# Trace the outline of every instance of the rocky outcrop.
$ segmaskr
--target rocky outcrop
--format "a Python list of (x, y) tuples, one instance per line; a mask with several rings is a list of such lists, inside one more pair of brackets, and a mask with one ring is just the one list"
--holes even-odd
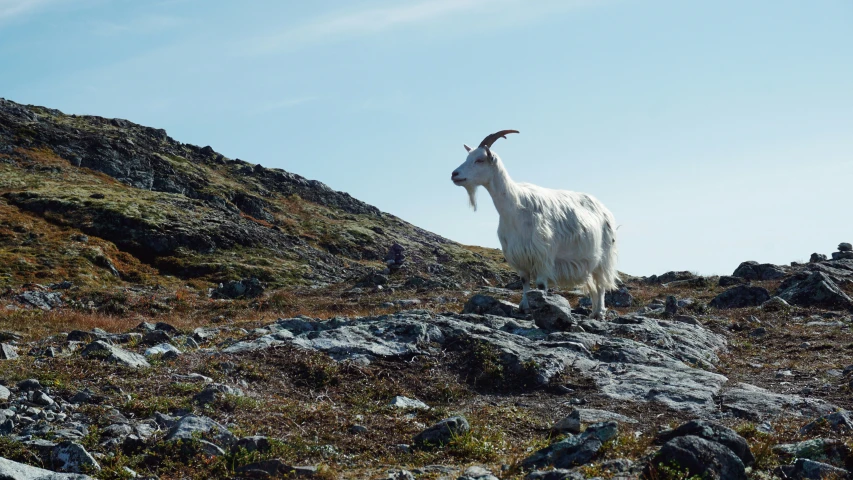
[(709, 304), (712, 307), (720, 309), (740, 308), (758, 306), (770, 299), (770, 295), (768, 291), (762, 287), (742, 285), (738, 285), (729, 289), (715, 297)]
[[(419, 354), (430, 354), (430, 344), (453, 346), (473, 341), (497, 350), (508, 376), (521, 375), (539, 385), (548, 384), (569, 365), (594, 381), (605, 395), (621, 400), (661, 402), (675, 409), (699, 412), (715, 408), (714, 398), (726, 382), (725, 376), (711, 372), (717, 360), (716, 352), (725, 348), (725, 339), (699, 326), (676, 321), (658, 320), (635, 315), (623, 317), (607, 322), (572, 316), (572, 331), (541, 329), (531, 320), (476, 314), (438, 315), (422, 312), (402, 312), (397, 314), (348, 320), (310, 321), (303, 319), (284, 319), (265, 327), (272, 332), (286, 330), (293, 336), (285, 340), (302, 347), (325, 352), (337, 359), (358, 359), (362, 361), (385, 357), (404, 357)], [(557, 318), (552, 310), (546, 308), (542, 313), (549, 319)], [(708, 371), (690, 366), (703, 365)], [(548, 295), (554, 302), (558, 296)]]
[[(21, 105), (0, 98), (0, 195), (0, 208), (24, 212), (42, 220), (35, 229), (47, 229), (49, 224), (81, 230), (80, 241), (88, 244), (90, 236), (102, 239), (163, 273), (190, 278), (205, 278), (220, 284), (254, 275), (265, 283), (322, 285), (346, 282), (365, 275), (370, 270), (359, 261), (381, 261), (390, 250), (394, 250), (389, 267), (401, 284), (417, 276), (431, 279), (433, 287), (490, 278), (500, 281), (508, 272), (504, 266), (433, 233), (420, 229), (320, 182), (224, 156), (207, 147), (198, 147), (174, 141), (162, 130), (141, 126), (122, 119), (67, 115), (48, 108)], [(116, 279), (135, 281), (141, 274), (122, 270), (123, 264), (103, 251), (91, 252), (91, 269)], [(34, 300), (36, 308), (53, 308), (52, 300), (29, 295), (21, 301)], [(223, 292), (225, 298), (234, 298), (233, 293)]]

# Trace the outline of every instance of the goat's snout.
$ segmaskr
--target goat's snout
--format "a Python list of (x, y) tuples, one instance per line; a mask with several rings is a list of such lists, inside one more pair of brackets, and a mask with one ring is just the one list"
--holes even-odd
[(453, 171), (451, 175), (451, 179), (452, 179), (456, 178), (459, 174), (459, 172), (457, 171)]

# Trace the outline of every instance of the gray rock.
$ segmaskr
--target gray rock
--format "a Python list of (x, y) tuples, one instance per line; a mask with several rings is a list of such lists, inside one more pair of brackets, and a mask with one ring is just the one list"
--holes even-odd
[(268, 437), (262, 436), (252, 436), (240, 438), (232, 448), (233, 452), (240, 448), (244, 449), (248, 452), (254, 452), (265, 453), (270, 451), (272, 447)]
[(833, 260), (849, 259), (853, 259), (853, 252), (848, 251), (845, 251), (841, 252), (832, 252), (831, 256)]
[(720, 309), (740, 308), (758, 306), (770, 299), (770, 295), (768, 291), (761, 287), (742, 285), (738, 285), (727, 290), (715, 297), (709, 304), (712, 307)]
[(737, 455), (724, 445), (695, 436), (688, 435), (677, 437), (665, 443), (652, 459), (645, 472), (649, 478), (655, 478), (655, 469), (660, 465), (675, 465), (687, 471), (687, 475), (712, 480), (747, 480), (745, 466)]
[(753, 261), (748, 261), (740, 264), (731, 276), (740, 277), (749, 280), (772, 280), (785, 277), (787, 274), (781, 267), (767, 263), (763, 264)]
[(839, 439), (825, 438), (817, 438), (790, 444), (781, 444), (774, 446), (772, 450), (781, 457), (789, 461), (798, 458), (802, 458), (829, 464), (836, 466), (843, 467), (850, 455), (850, 449), (844, 442)]
[(49, 406), (55, 403), (53, 399), (48, 395), (44, 392), (40, 390), (37, 390), (33, 392), (31, 400), (35, 404), (43, 406)]
[(167, 434), (163, 439), (167, 442), (172, 442), (180, 440), (191, 440), (200, 434), (203, 439), (207, 439), (219, 446), (229, 448), (237, 442), (237, 438), (226, 428), (208, 417), (192, 415), (187, 415), (178, 420), (169, 430)]
[(845, 479), (850, 478), (850, 472), (844, 469), (839, 468), (826, 464), (807, 459), (800, 458), (795, 461), (793, 465), (784, 465), (778, 468), (785, 478), (796, 480), (814, 480)]
[(405, 410), (428, 410), (431, 408), (429, 406), (420, 400), (408, 398), (404, 396), (396, 396), (389, 402), (388, 406), (393, 408)]
[(823, 262), (827, 260), (827, 256), (823, 254), (816, 253), (812, 253), (810, 257), (809, 263), (816, 263)]
[(224, 449), (217, 445), (209, 441), (201, 439), (199, 442), (201, 452), (209, 456), (224, 456), (226, 453)]
[(718, 285), (722, 287), (726, 287), (730, 286), (744, 284), (749, 281), (741, 277), (729, 276), (719, 276)]
[(0, 343), (0, 359), (12, 360), (18, 358), (18, 355), (15, 346), (5, 343)]
[(368, 432), (369, 430), (368, 428), (362, 425), (353, 425), (349, 427), (348, 432), (352, 434), (363, 434)]
[(563, 433), (567, 433), (576, 434), (580, 432), (582, 423), (589, 424), (613, 421), (623, 423), (636, 424), (637, 420), (617, 413), (604, 410), (594, 409), (586, 409), (576, 408), (567, 416), (556, 423), (551, 429), (552, 433), (558, 434)]
[(116, 438), (120, 438), (125, 437), (133, 433), (133, 429), (130, 425), (126, 424), (114, 424), (104, 428), (101, 432), (102, 437)]
[(656, 440), (660, 443), (664, 443), (674, 438), (689, 435), (698, 437), (724, 445), (737, 455), (741, 460), (745, 466), (750, 466), (755, 463), (755, 459), (746, 440), (731, 429), (722, 425), (703, 420), (692, 420), (672, 430), (669, 430), (659, 433)]
[(0, 479), (19, 480), (93, 480), (93, 477), (84, 474), (64, 473), (59, 473), (20, 463), (4, 458), (0, 457)]
[(767, 311), (771, 312), (782, 311), (786, 310), (790, 308), (790, 304), (779, 296), (773, 296), (773, 297), (761, 304), (761, 309)]
[(89, 454), (83, 446), (75, 442), (65, 440), (54, 447), (51, 453), (51, 462), (59, 471), (76, 473), (80, 473), (84, 469), (94, 469), (100, 472), (101, 468), (97, 461)]
[(554, 294), (547, 294), (540, 290), (530, 290), (527, 295), (529, 307), (529, 314), (533, 316), (536, 325), (540, 328), (547, 330), (570, 330), (582, 318), (573, 314), (570, 304), (564, 297)]
[(109, 344), (102, 340), (96, 340), (88, 345), (80, 354), (84, 357), (101, 359), (108, 362), (123, 365), (134, 368), (149, 367), (150, 365), (143, 356)]
[(817, 307), (831, 309), (853, 310), (853, 300), (843, 291), (837, 285), (826, 273), (819, 271), (814, 271), (808, 277), (785, 288), (780, 287), (779, 297), (791, 304), (806, 307)]
[(722, 393), (720, 401), (723, 410), (731, 413), (736, 417), (756, 421), (761, 421), (768, 418), (784, 414), (802, 416), (813, 416), (831, 412), (835, 410), (835, 406), (821, 400), (801, 397), (796, 395), (779, 394), (748, 384), (740, 383)]
[(37, 390), (42, 388), (40, 382), (36, 379), (29, 379), (23, 380), (17, 383), (17, 388), (22, 391), (32, 391)]
[(463, 308), (463, 313), (482, 314), (486, 314), (509, 317), (518, 310), (516, 305), (506, 301), (497, 299), (486, 295), (478, 294), (471, 297), (465, 304)]
[(229, 281), (219, 285), (211, 294), (212, 298), (225, 299), (250, 298), (256, 298), (262, 295), (265, 289), (259, 280), (254, 277), (243, 279), (239, 281)]
[(415, 480), (416, 477), (409, 471), (404, 469), (393, 469), (386, 472), (389, 474), (382, 480)]
[(605, 295), (605, 306), (609, 308), (612, 307), (616, 307), (623, 308), (632, 306), (634, 303), (634, 299), (627, 287), (623, 285), (618, 290), (608, 291)]
[(552, 434), (562, 434), (566, 433), (573, 434), (578, 434), (581, 430), (581, 422), (577, 411), (573, 411), (572, 413), (555, 423), (551, 428)]
[(853, 417), (849, 411), (845, 410), (839, 410), (824, 415), (813, 421), (805, 425), (800, 430), (800, 434), (805, 435), (813, 431), (822, 428), (828, 428), (834, 432), (843, 433), (853, 433)]
[(603, 443), (615, 437), (618, 433), (618, 424), (612, 421), (590, 425), (581, 435), (572, 436), (554, 443), (536, 452), (532, 455), (521, 461), (521, 467), (526, 470), (531, 470), (551, 466), (558, 468), (568, 468), (586, 464), (596, 456)]
[(182, 354), (182, 352), (174, 346), (169, 343), (164, 343), (151, 347), (145, 350), (144, 355), (148, 357), (156, 355), (164, 355), (167, 353), (171, 353), (177, 356)]
[(223, 398), (228, 395), (235, 396), (244, 396), (244, 393), (241, 389), (218, 383), (212, 383), (205, 386), (204, 389), (193, 397), (193, 402), (203, 406), (214, 402), (218, 399)]
[(193, 332), (192, 338), (199, 343), (203, 343), (207, 341), (212, 339), (218, 335), (220, 331), (218, 328), (210, 327), (197, 327)]
[(670, 271), (659, 276), (654, 274), (653, 276), (644, 278), (644, 283), (653, 284), (666, 284), (679, 281), (695, 279), (696, 275), (688, 271)]
[(580, 422), (588, 424), (612, 421), (620, 423), (635, 424), (639, 422), (636, 419), (610, 411), (590, 408), (576, 408), (571, 412), (570, 416), (577, 416)]
[(4, 401), (3, 402), (7, 401), (10, 397), (11, 393), (9, 389), (7, 387), (0, 385), (0, 401)]
[(155, 325), (155, 329), (152, 330), (144, 334), (142, 338), (141, 343), (145, 345), (154, 345), (158, 344), (167, 343), (171, 341), (171, 336), (166, 331), (162, 330), (157, 330)]
[(62, 307), (64, 304), (61, 299), (63, 294), (59, 292), (27, 291), (16, 296), (15, 300), (46, 311), (52, 310), (54, 308)]
[(455, 416), (443, 420), (437, 423), (415, 436), (413, 440), (414, 445), (422, 448), (443, 445), (449, 442), (453, 437), (466, 434), (470, 430), (470, 426), (465, 418), (461, 416)]
[(838, 245), (838, 251), (845, 252), (853, 251), (853, 244), (847, 242), (843, 242)]

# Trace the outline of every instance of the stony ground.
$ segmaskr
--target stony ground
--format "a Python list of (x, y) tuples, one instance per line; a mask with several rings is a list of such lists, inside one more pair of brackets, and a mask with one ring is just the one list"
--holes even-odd
[(257, 292), (257, 298), (213, 299), (210, 291), (137, 288), (104, 292), (97, 298), (71, 284), (28, 285), (3, 293), (0, 376), (5, 409), (0, 410), (0, 456), (13, 461), (58, 472), (78, 472), (98, 478), (277, 478), (290, 474), (320, 478), (633, 478), (842, 478), (850, 466), (853, 359), (850, 300), (853, 260), (839, 259), (792, 266), (742, 265), (736, 276), (706, 278), (679, 271), (652, 278), (627, 278), (623, 289), (610, 295), (609, 317), (600, 321), (587, 319), (579, 292), (533, 292), (531, 312), (518, 312), (519, 291), (487, 285), (466, 290), (343, 287), (323, 290)]

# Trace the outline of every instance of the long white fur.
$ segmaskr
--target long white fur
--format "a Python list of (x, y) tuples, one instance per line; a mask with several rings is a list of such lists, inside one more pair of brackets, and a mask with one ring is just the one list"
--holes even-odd
[(500, 216), (498, 234), (506, 260), (523, 280), (522, 310), (529, 308), (527, 297), (530, 279), (546, 291), (549, 282), (568, 287), (578, 285), (588, 292), (592, 301), (592, 316), (600, 319), (604, 314), (604, 298), (606, 291), (616, 289), (618, 278), (616, 267), (617, 255), (613, 215), (604, 205), (590, 195), (573, 191), (549, 189), (526, 183), (517, 183), (512, 180), (497, 155), (483, 148), (470, 149), (465, 162), (454, 171), (455, 183), (466, 188), (471, 206), (476, 210), (476, 188), (482, 186), (488, 191)]

